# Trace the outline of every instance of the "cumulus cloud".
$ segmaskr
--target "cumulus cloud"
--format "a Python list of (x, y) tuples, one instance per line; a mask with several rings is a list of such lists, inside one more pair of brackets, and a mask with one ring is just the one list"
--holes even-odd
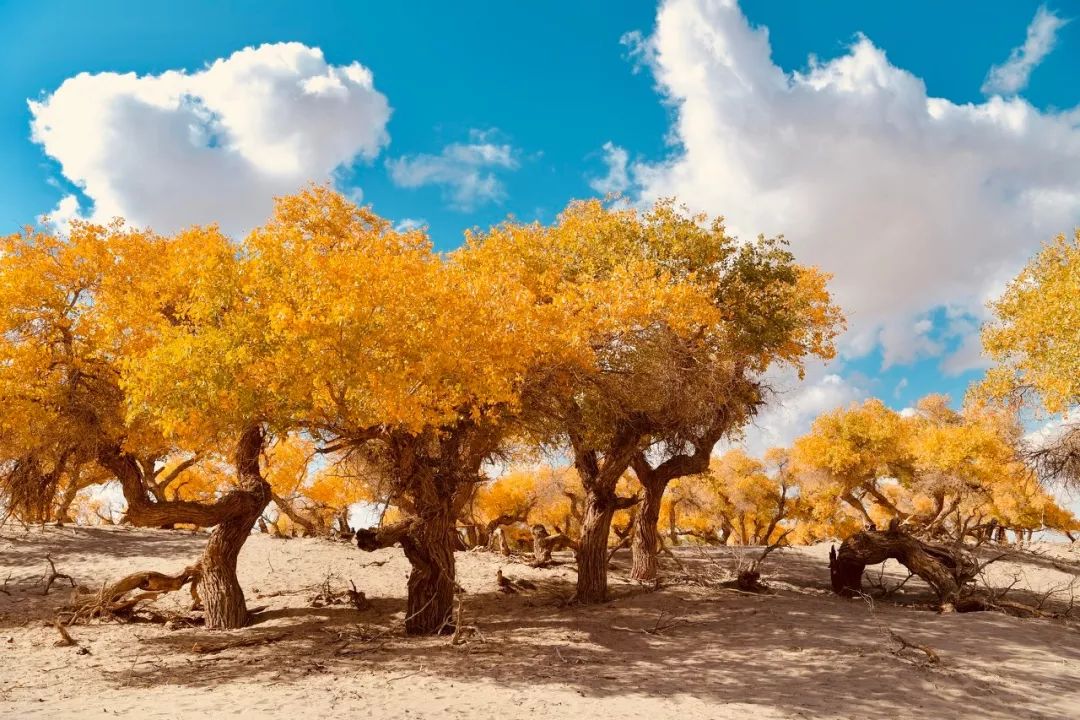
[(957, 349), (943, 359), (941, 363), (941, 370), (946, 376), (954, 377), (971, 370), (985, 369), (991, 366), (989, 359), (983, 351), (980, 335), (974, 332), (965, 336)]
[(426, 220), (422, 218), (404, 218), (395, 224), (394, 229), (400, 232), (406, 232), (423, 228), (427, 226), (428, 224)]
[[(32, 138), (60, 164), (63, 176), (80, 187), (93, 204), (93, 217), (105, 220), (118, 215), (135, 224), (170, 232), (188, 224), (219, 222), (227, 232), (240, 233), (263, 221), (270, 211), (273, 196), (294, 191), (308, 183), (330, 181), (338, 168), (359, 159), (373, 159), (388, 141), (386, 126), (391, 111), (385, 96), (375, 89), (372, 72), (357, 62), (341, 66), (329, 65), (320, 50), (297, 43), (279, 43), (244, 49), (194, 72), (175, 70), (156, 75), (83, 73), (66, 80), (52, 93), (29, 103), (32, 116)], [(60, 209), (71, 206), (65, 197)]]
[(1040, 6), (1028, 27), (1025, 42), (1012, 50), (1006, 62), (991, 68), (982, 87), (982, 92), (988, 95), (993, 94), (1012, 95), (1022, 90), (1027, 86), (1031, 72), (1054, 49), (1058, 31), (1069, 22), (1055, 14), (1044, 6)]
[(726, 216), (729, 229), (742, 236), (786, 233), (799, 259), (833, 272), (836, 296), (849, 315), (849, 331), (842, 344), (845, 356), (860, 356), (881, 344), (887, 361), (898, 364), (946, 350), (920, 323), (935, 308), (947, 306), (977, 318), (987, 295), (1015, 273), (1040, 242), (1080, 222), (1080, 112), (1042, 112), (1021, 99), (994, 97), (981, 104), (958, 104), (928, 95), (923, 80), (896, 66), (867, 38), (859, 35), (844, 54), (825, 63), (811, 59), (805, 71), (789, 73), (772, 62), (768, 29), (752, 27), (733, 0), (666, 0), (659, 11), (656, 30), (634, 57), (646, 59), (675, 113), (673, 154), (663, 162), (631, 164), (630, 174), (643, 201), (674, 195), (694, 208)]
[(519, 165), (513, 146), (492, 142), (492, 132), (472, 130), (468, 143), (453, 143), (445, 146), (439, 154), (423, 154), (409, 155), (388, 161), (387, 165), (392, 181), (400, 187), (413, 188), (434, 184), (443, 188), (452, 206), (458, 209), (467, 211), (480, 204), (500, 201), (505, 195), (505, 188), (497, 172), (516, 169)]
[(868, 394), (855, 378), (844, 378), (837, 374), (827, 372), (819, 365), (810, 369), (811, 374), (801, 383), (793, 375), (785, 373), (783, 377), (771, 381), (779, 390), (766, 407), (745, 430), (745, 436), (734, 444), (745, 448), (747, 452), (760, 457), (767, 449), (774, 447), (790, 447), (794, 440), (807, 432), (814, 419), (823, 414), (866, 398)]
[(71, 222), (77, 219), (84, 219), (84, 214), (78, 199), (75, 195), (69, 194), (63, 196), (53, 210), (40, 216), (38, 220), (42, 222), (54, 232), (64, 236), (68, 234)]
[(629, 153), (623, 148), (615, 145), (609, 141), (603, 145), (604, 162), (607, 168), (607, 172), (605, 176), (593, 179), (589, 183), (590, 187), (597, 192), (606, 195), (614, 193), (622, 193), (630, 187), (629, 164)]

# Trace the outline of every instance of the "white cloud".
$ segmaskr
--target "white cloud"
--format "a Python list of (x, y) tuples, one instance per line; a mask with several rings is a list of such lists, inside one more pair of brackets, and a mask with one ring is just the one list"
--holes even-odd
[(602, 146), (607, 173), (605, 176), (591, 180), (589, 184), (592, 189), (604, 195), (624, 192), (630, 187), (629, 167), (629, 154), (624, 148), (615, 145), (609, 141)]
[(499, 201), (505, 196), (505, 187), (496, 172), (516, 169), (518, 165), (517, 154), (510, 145), (491, 143), (491, 132), (472, 130), (470, 134), (470, 143), (449, 143), (438, 155), (428, 154), (409, 155), (386, 162), (391, 178), (396, 185), (408, 188), (435, 185), (445, 188), (452, 206), (462, 210), (469, 210), (480, 204)]
[(954, 377), (970, 370), (978, 370), (987, 368), (991, 366), (989, 358), (984, 355), (980, 335), (976, 332), (965, 336), (957, 349), (943, 359), (941, 363), (941, 370), (946, 376)]
[(39, 222), (43, 222), (54, 232), (64, 236), (68, 235), (71, 222), (77, 219), (85, 219), (78, 198), (74, 195), (69, 194), (62, 197), (55, 208), (48, 213), (39, 217)]
[(394, 229), (399, 232), (406, 232), (423, 228), (427, 226), (427, 221), (422, 218), (402, 218), (394, 227)]
[(869, 394), (852, 378), (844, 378), (834, 373), (826, 373), (822, 365), (816, 365), (809, 368), (810, 375), (801, 383), (788, 373), (773, 383), (781, 388), (777, 394), (746, 429), (744, 439), (730, 444), (743, 447), (752, 455), (760, 456), (771, 447), (790, 447), (794, 440), (807, 432), (815, 419), (822, 414), (865, 398)]
[(1054, 48), (1058, 31), (1069, 22), (1049, 10), (1044, 6), (1040, 6), (1027, 29), (1025, 42), (1012, 50), (1006, 62), (991, 68), (982, 87), (982, 93), (989, 95), (993, 94), (1012, 95), (1018, 93), (1027, 86), (1031, 72)]
[(328, 65), (320, 50), (297, 43), (279, 43), (244, 49), (194, 72), (179, 70), (144, 76), (114, 73), (80, 74), (65, 80), (55, 92), (31, 103), (33, 139), (60, 163), (64, 177), (81, 187), (94, 204), (93, 217), (106, 220), (119, 214), (134, 224), (169, 232), (193, 223), (219, 222), (226, 231), (238, 234), (263, 221), (269, 213), (273, 196), (295, 191), (308, 183), (329, 181), (337, 168), (356, 159), (373, 159), (388, 141), (386, 126), (391, 111), (386, 98), (374, 88), (372, 73), (358, 62), (343, 66)]
[(751, 27), (734, 0), (667, 0), (660, 9), (655, 32), (635, 56), (649, 59), (659, 87), (675, 109), (673, 155), (661, 163), (631, 165), (631, 174), (643, 201), (672, 195), (696, 209), (725, 215), (729, 229), (742, 236), (786, 233), (799, 259), (833, 272), (836, 297), (848, 313), (850, 329), (842, 344), (845, 356), (860, 356), (882, 343), (887, 361), (898, 363), (945, 350), (915, 324), (935, 308), (947, 306), (978, 317), (986, 293), (1014, 274), (1039, 243), (1080, 222), (1080, 113), (1042, 112), (1021, 99), (992, 98), (981, 104), (958, 104), (928, 95), (923, 80), (893, 65), (869, 39), (859, 36), (845, 54), (822, 64), (812, 59), (806, 72), (786, 72), (772, 62), (768, 30)]

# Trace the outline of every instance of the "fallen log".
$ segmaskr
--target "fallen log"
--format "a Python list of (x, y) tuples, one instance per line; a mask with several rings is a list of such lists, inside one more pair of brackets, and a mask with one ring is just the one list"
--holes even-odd
[(834, 546), (830, 551), (830, 573), (832, 588), (838, 594), (848, 597), (862, 595), (862, 576), (866, 567), (894, 559), (930, 585), (943, 606), (955, 606), (965, 586), (973, 580), (980, 568), (978, 561), (963, 547), (941, 545), (923, 541), (909, 534), (893, 523), (887, 531), (866, 530), (851, 536), (842, 543), (838, 553)]
[(201, 607), (198, 591), (201, 567), (197, 564), (188, 567), (175, 576), (153, 571), (143, 571), (126, 576), (115, 582), (59, 611), (64, 625), (84, 623), (97, 618), (127, 620), (133, 615), (140, 603), (151, 602), (164, 593), (176, 591), (189, 584), (193, 603), (192, 610)]

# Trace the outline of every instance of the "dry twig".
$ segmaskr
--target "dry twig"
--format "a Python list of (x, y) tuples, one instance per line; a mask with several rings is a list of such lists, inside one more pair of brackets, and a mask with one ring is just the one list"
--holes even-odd
[(44, 584), (43, 595), (48, 595), (52, 585), (57, 579), (65, 579), (69, 581), (70, 585), (74, 588), (76, 584), (74, 580), (70, 575), (58, 572), (56, 568), (55, 564), (50, 555), (46, 554), (46, 559), (49, 565), (49, 569), (43, 577), (41, 582)]

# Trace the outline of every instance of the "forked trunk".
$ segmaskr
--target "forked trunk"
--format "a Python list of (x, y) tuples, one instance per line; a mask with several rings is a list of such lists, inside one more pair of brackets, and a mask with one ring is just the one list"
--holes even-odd
[(666, 483), (658, 482), (643, 483), (644, 495), (640, 508), (638, 519), (633, 529), (631, 578), (645, 582), (655, 580), (657, 576), (659, 543), (658, 524), (662, 500)]
[(452, 631), (453, 600), (455, 587), (455, 562), (451, 535), (453, 531), (452, 515), (448, 510), (417, 524), (401, 541), (403, 548), (411, 566), (408, 584), (407, 612), (405, 622), (406, 633), (410, 635), (430, 635)]
[(581, 522), (582, 526), (581, 537), (577, 550), (578, 575), (576, 589), (576, 599), (583, 604), (595, 604), (607, 601), (607, 542), (609, 535), (611, 522), (615, 509), (614, 502), (604, 502), (593, 493), (587, 493), (585, 507)]

